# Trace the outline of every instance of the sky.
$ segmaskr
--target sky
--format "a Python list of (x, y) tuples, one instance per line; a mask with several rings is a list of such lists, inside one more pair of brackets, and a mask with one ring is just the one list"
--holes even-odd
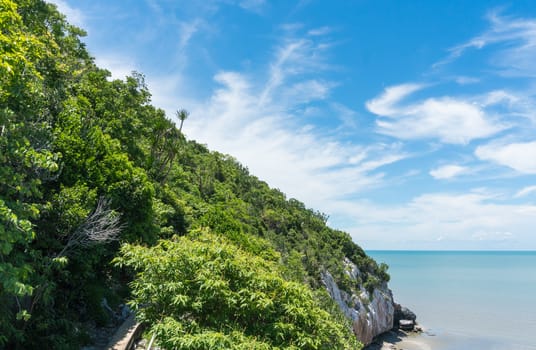
[(536, 1), (440, 1), (418, 0), (396, 1), (379, 0), (331, 1), (309, 0), (199, 0), (53, 0), (70, 22), (88, 31), (84, 41), (97, 64), (120, 80), (134, 70), (144, 74), (155, 106), (163, 109), (171, 120), (178, 109), (184, 108), (191, 112), (182, 129), (187, 137), (236, 158), (261, 180), (329, 216), (329, 226), (349, 232), (354, 241), (366, 249), (430, 249), (435, 250), (536, 249)]

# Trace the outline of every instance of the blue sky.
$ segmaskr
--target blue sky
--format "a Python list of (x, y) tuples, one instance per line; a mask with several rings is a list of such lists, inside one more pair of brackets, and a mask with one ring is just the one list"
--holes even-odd
[(330, 215), (329, 225), (349, 232), (365, 249), (536, 249), (536, 18), (535, 1), (306, 1), (230, 0), (174, 1), (168, 0), (92, 1), (54, 0), (70, 21), (89, 32), (84, 40), (99, 66), (109, 69), (114, 78), (122, 78), (133, 70), (144, 73), (155, 105), (165, 110), (171, 119), (176, 109), (185, 108), (192, 112), (183, 129), (187, 137), (208, 145), (212, 149), (235, 156), (255, 175), (309, 206)]

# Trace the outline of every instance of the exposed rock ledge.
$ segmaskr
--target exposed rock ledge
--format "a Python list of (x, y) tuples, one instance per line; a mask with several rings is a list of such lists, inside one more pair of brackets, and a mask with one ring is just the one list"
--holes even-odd
[[(327, 271), (321, 274), (321, 278), (328, 292), (348, 318), (352, 320), (353, 328), (357, 338), (365, 345), (370, 344), (376, 336), (389, 331), (393, 329), (394, 323), (395, 305), (391, 291), (385, 283), (374, 289), (373, 293), (371, 294), (361, 286), (351, 294), (339, 288), (329, 271)], [(361, 273), (356, 265), (349, 260), (345, 258), (344, 263), (346, 272), (352, 280), (357, 281)]]

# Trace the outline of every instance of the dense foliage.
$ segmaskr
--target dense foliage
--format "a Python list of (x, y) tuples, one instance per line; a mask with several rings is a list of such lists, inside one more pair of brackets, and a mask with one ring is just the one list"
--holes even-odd
[(358, 349), (357, 341), (343, 324), (337, 323), (329, 313), (321, 308), (310, 289), (300, 283), (285, 280), (275, 252), (268, 252), (272, 259), (263, 258), (241, 249), (221, 237), (208, 234), (202, 234), (197, 237), (182, 237), (172, 240), (165, 240), (150, 248), (134, 245), (124, 245), (115, 264), (128, 266), (140, 271), (132, 285), (133, 291), (133, 304), (138, 310), (139, 318), (151, 325), (151, 332), (155, 332), (162, 346), (173, 349), (271, 349), (275, 347), (289, 349)]
[[(0, 348), (28, 349), (33, 348), (70, 349), (91, 342), (87, 327), (105, 325), (111, 317), (100, 305), (104, 297), (112, 307), (128, 298), (135, 306), (150, 305), (139, 310), (140, 318), (151, 323), (162, 345), (187, 349), (206, 348), (206, 342), (214, 342), (214, 347), (259, 348), (281, 347), (344, 348), (352, 344), (351, 332), (337, 314), (321, 294), (320, 271), (328, 269), (342, 286), (352, 288), (341, 263), (345, 256), (358, 265), (363, 273), (362, 283), (371, 288), (389, 276), (344, 233), (325, 226), (325, 215), (308, 209), (254, 177), (232, 157), (209, 151), (205, 146), (187, 140), (165, 113), (150, 104), (150, 94), (141, 75), (135, 72), (124, 80), (111, 80), (109, 72), (96, 67), (80, 39), (85, 32), (68, 24), (55, 7), (40, 0), (0, 0)], [(177, 114), (182, 126), (188, 114), (182, 110)], [(216, 308), (223, 312), (207, 312)]]

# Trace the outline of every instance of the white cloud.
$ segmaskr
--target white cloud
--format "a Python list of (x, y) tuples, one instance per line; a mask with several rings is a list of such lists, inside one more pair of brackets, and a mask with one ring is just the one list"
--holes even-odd
[(83, 13), (79, 10), (72, 7), (64, 0), (45, 0), (49, 3), (56, 5), (59, 12), (65, 15), (69, 23), (77, 26), (83, 28), (87, 29), (85, 24), (84, 17)]
[(422, 89), (424, 85), (412, 84), (405, 84), (387, 88), (383, 94), (378, 97), (367, 102), (366, 106), (369, 111), (382, 117), (376, 121), (380, 133), (407, 140), (437, 138), (444, 143), (457, 144), (466, 144), (475, 139), (489, 137), (507, 127), (493, 120), (483, 109), (467, 100), (450, 97), (431, 98), (403, 104), (402, 100), (414, 92)]
[(536, 141), (531, 142), (502, 144), (500, 143), (493, 143), (486, 145), (477, 147), (475, 152), (476, 156), (483, 160), (491, 161), (504, 166), (510, 167), (520, 173), (527, 174), (536, 174)]
[(366, 103), (367, 109), (371, 112), (378, 115), (385, 116), (395, 115), (403, 112), (403, 108), (397, 107), (396, 104), (406, 97), (417, 91), (425, 87), (419, 84), (402, 84), (400, 85), (392, 86), (385, 89), (384, 93), (378, 97), (371, 100)]
[(457, 176), (467, 172), (468, 168), (466, 167), (461, 166), (457, 165), (446, 165), (439, 167), (430, 171), (429, 174), (436, 179), (449, 179)]
[(514, 196), (514, 198), (518, 198), (528, 196), (528, 195), (536, 192), (536, 186), (527, 186), (529, 187), (525, 187), (517, 192)]
[(527, 246), (525, 242), (530, 242), (536, 222), (536, 205), (516, 205), (497, 202), (495, 194), (490, 193), (470, 192), (465, 194), (439, 193), (422, 194), (405, 203), (391, 206), (374, 204), (369, 202), (339, 203), (339, 211), (347, 211), (355, 220), (355, 224), (344, 228), (351, 233), (355, 241), (363, 244), (365, 248), (414, 249), (458, 249), (462, 247), (469, 247), (473, 249), (494, 249), (501, 248), (534, 249), (536, 246)]
[(500, 104), (506, 105), (510, 107), (514, 107), (521, 99), (520, 97), (506, 91), (502, 90), (494, 90), (485, 94), (482, 99), (482, 106), (485, 107)]
[(368, 171), (372, 171), (385, 165), (391, 164), (408, 157), (408, 154), (398, 152), (396, 153), (384, 155), (374, 159), (365, 161), (360, 164), (359, 169), (364, 172)]
[[(525, 76), (532, 77), (536, 76), (536, 68), (533, 63), (536, 59), (536, 20), (532, 19), (513, 18), (509, 17), (501, 16), (496, 12), (492, 12), (487, 16), (492, 27), (482, 34), (475, 37), (466, 42), (451, 49), (451, 54), (445, 60), (438, 62), (435, 66), (446, 64), (456, 59), (470, 49), (481, 50), (492, 45), (498, 45), (497, 51), (491, 55), (491, 63), (500, 68), (502, 74), (510, 76)], [(508, 43), (508, 45), (498, 46), (504, 43)]]

